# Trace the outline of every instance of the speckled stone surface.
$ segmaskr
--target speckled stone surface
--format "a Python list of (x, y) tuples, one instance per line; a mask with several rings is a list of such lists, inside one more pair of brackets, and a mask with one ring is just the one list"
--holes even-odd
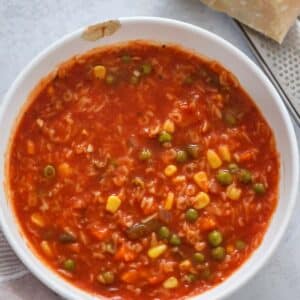
[[(239, 30), (233, 21), (224, 15), (213, 12), (200, 4), (198, 0), (63, 0), (0, 0), (0, 101), (18, 73), (32, 58), (51, 43), (65, 34), (85, 25), (108, 19), (124, 16), (157, 16), (177, 19), (201, 26), (221, 36), (239, 48), (254, 60), (249, 48)], [(300, 221), (297, 213), (300, 209), (299, 200), (286, 234), (274, 255), (255, 277), (231, 296), (228, 300), (296, 300), (300, 299), (300, 262), (299, 258), (300, 240)], [(3, 273), (4, 268), (9, 268), (6, 260), (10, 251), (0, 230), (0, 300), (57, 300), (61, 299), (29, 273), (17, 279), (11, 280), (5, 280)], [(300, 129), (295, 127), (298, 138), (300, 135)]]

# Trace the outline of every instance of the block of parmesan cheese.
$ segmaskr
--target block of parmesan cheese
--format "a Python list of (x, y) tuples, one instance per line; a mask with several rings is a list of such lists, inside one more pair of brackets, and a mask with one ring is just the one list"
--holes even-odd
[(289, 29), (292, 26), (296, 19), (300, 14), (300, 0), (200, 0), (205, 4), (212, 8), (225, 13), (238, 20), (250, 27), (281, 43)]

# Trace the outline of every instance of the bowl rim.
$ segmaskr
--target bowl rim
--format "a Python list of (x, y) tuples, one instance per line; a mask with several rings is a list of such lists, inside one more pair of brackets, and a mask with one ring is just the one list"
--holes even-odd
[[(263, 257), (258, 260), (252, 268), (251, 272), (246, 273), (239, 281), (226, 289), (219, 297), (220, 300), (226, 298), (243, 286), (263, 267), (273, 254), (282, 239), (291, 218), (292, 213), (296, 203), (297, 187), (299, 180), (299, 170), (297, 167), (299, 164), (299, 157), (298, 146), (295, 131), (289, 114), (280, 97), (275, 88), (260, 68), (242, 51), (221, 37), (209, 31), (198, 26), (174, 19), (148, 16), (136, 16), (134, 17), (125, 17), (115, 18), (123, 25), (134, 23), (150, 23), (179, 27), (187, 31), (191, 31), (196, 32), (208, 38), (216, 41), (236, 55), (241, 57), (246, 63), (268, 87), (274, 101), (279, 109), (288, 132), (293, 161), (295, 167), (291, 170), (294, 179), (291, 183), (289, 201), (287, 206), (285, 218), (281, 221), (281, 225), (271, 245)], [(67, 299), (74, 299), (71, 292), (61, 286), (60, 282), (58, 284), (50, 278), (39, 269), (39, 265), (47, 265), (38, 258), (39, 262), (36, 266), (26, 252), (30, 252), (30, 250), (23, 252), (18, 248), (18, 244), (14, 236), (10, 234), (10, 229), (2, 217), (4, 214), (2, 209), (0, 209), (0, 227), (13, 250), (19, 258), (35, 277), (52, 290)], [(89, 25), (87, 25), (63, 36), (51, 44), (34, 57), (21, 71), (11, 85), (6, 93), (0, 106), (0, 123), (3, 117), (15, 90), (32, 69), (33, 69), (50, 53), (56, 50), (62, 45), (69, 43), (73, 39), (78, 38)], [(190, 299), (196, 299), (203, 294), (193, 295)], [(84, 291), (93, 298), (95, 296), (91, 293)], [(49, 272), (54, 272), (46, 266)], [(62, 277), (59, 281), (65, 281)], [(71, 285), (76, 288), (80, 290), (77, 286)], [(208, 291), (213, 290), (217, 285)], [(278, 210), (278, 205), (274, 213)]]

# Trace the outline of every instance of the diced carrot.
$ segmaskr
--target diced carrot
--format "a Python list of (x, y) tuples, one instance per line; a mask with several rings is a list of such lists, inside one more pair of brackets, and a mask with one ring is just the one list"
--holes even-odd
[(241, 153), (237, 153), (234, 155), (235, 159), (239, 162), (243, 162), (247, 161), (252, 160), (255, 158), (256, 154), (256, 149), (249, 149), (251, 150), (247, 150)]
[(34, 145), (33, 141), (29, 140), (28, 139), (26, 145), (27, 149), (27, 153), (31, 155), (35, 154), (35, 143)]
[(133, 269), (131, 270), (130, 270), (126, 272), (121, 275), (121, 280), (127, 283), (132, 284), (139, 280), (140, 276), (138, 271), (134, 269)]
[(137, 254), (124, 245), (122, 245), (118, 250), (115, 255), (115, 258), (118, 260), (122, 260), (127, 262), (132, 261), (136, 258)]
[(69, 250), (75, 253), (79, 253), (80, 251), (80, 244), (78, 243), (70, 243), (72, 244), (68, 244), (67, 247)]
[(161, 275), (156, 275), (148, 277), (148, 280), (149, 284), (157, 284), (163, 281), (164, 279), (165, 278)]
[(91, 234), (92, 234), (92, 236), (101, 241), (106, 238), (108, 234), (108, 229), (106, 228), (92, 227), (89, 229)]
[(200, 226), (201, 230), (206, 231), (214, 229), (216, 227), (216, 223), (214, 219), (210, 217), (205, 217), (200, 220)]

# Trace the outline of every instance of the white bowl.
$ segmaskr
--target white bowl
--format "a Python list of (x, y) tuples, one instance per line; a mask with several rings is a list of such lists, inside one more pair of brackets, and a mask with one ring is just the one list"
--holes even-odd
[[(5, 183), (5, 157), (13, 126), (28, 95), (38, 82), (59, 64), (76, 54), (82, 53), (92, 48), (118, 42), (136, 39), (144, 39), (175, 43), (218, 61), (237, 76), (241, 84), (254, 100), (273, 130), (275, 136), (281, 164), (279, 202), (262, 243), (249, 259), (231, 276), (227, 280), (208, 291), (193, 298), (199, 300), (223, 299), (243, 284), (258, 271), (274, 251), (284, 233), (295, 203), (299, 172), (299, 160), (295, 133), (288, 113), (275, 89), (263, 73), (249, 58), (236, 48), (224, 40), (209, 32), (195, 26), (172, 20), (148, 17), (120, 18), (121, 26), (113, 35), (91, 42), (81, 39), (82, 29), (64, 37), (41, 53), (22, 71), (9, 90), (0, 109), (0, 124), (1, 132), (0, 155), (0, 181)], [(0, 192), (0, 222), (5, 235), (11, 246), (22, 261), (40, 280), (53, 290), (68, 299), (82, 300), (95, 299), (96, 297), (81, 290), (70, 284), (52, 271), (35, 256), (20, 233), (16, 219), (5, 191), (1, 187)]]

